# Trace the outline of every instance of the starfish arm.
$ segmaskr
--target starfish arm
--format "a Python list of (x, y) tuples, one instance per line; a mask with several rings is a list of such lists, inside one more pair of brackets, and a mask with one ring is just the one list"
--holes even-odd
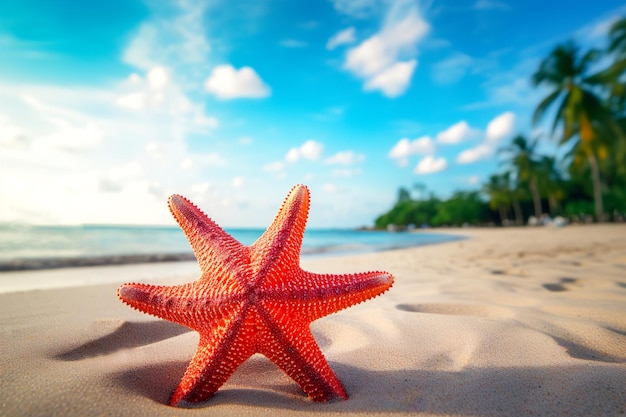
[(375, 297), (387, 291), (393, 284), (393, 276), (386, 272), (376, 271), (372, 272), (349, 274), (316, 274), (300, 270), (300, 272), (292, 274), (288, 283), (270, 288), (263, 288), (268, 298), (288, 304), (290, 310), (302, 317), (309, 322), (336, 312)]
[(118, 291), (118, 297), (126, 304), (142, 312), (198, 330), (209, 325), (217, 323), (225, 316), (232, 315), (240, 303), (240, 298), (236, 295), (198, 294), (196, 283), (190, 283), (173, 286), (163, 286), (135, 283), (121, 285)]
[(200, 209), (184, 197), (177, 195), (171, 195), (168, 201), (170, 210), (187, 237), (193, 250), (203, 274), (209, 271), (234, 269), (238, 265), (244, 264), (246, 252), (244, 246), (203, 213)]
[(294, 380), (313, 401), (320, 402), (327, 401), (335, 397), (345, 400), (348, 396), (341, 383), (328, 364), (309, 328), (307, 323), (296, 320), (281, 308), (273, 308), (269, 305), (268, 308), (259, 308), (259, 315), (266, 328), (259, 340), (259, 352), (272, 361)]
[(262, 281), (269, 276), (271, 271), (278, 269), (278, 273), (271, 275), (280, 276), (280, 271), (299, 265), (300, 250), (306, 224), (310, 202), (310, 196), (308, 188), (303, 185), (297, 185), (289, 193), (271, 225), (252, 246), (251, 255), (251, 262), (257, 273), (258, 279)]
[(199, 344), (195, 354), (178, 386), (172, 395), (169, 402), (170, 406), (177, 406), (181, 401), (194, 402), (199, 402), (209, 399), (218, 390), (240, 365), (256, 352), (256, 343), (249, 343), (254, 337), (255, 330), (254, 321), (247, 313), (250, 309), (244, 308), (221, 327), (214, 327), (206, 332), (201, 332)]

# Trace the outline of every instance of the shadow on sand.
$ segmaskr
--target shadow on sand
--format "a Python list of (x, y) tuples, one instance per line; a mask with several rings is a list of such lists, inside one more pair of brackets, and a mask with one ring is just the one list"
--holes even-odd
[(134, 322), (124, 322), (111, 333), (54, 356), (54, 359), (69, 361), (74, 361), (92, 357), (110, 354), (123, 349), (128, 349), (148, 345), (192, 331), (189, 329), (174, 323), (158, 320), (160, 321)]

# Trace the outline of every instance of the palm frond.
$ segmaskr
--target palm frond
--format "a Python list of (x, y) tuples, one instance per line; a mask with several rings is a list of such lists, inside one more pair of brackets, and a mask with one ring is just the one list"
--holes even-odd
[(626, 18), (623, 17), (615, 22), (611, 27), (609, 31), (609, 42), (608, 51), (613, 53), (617, 52), (619, 54), (626, 54)]
[(556, 89), (551, 93), (539, 103), (533, 114), (532, 124), (536, 124), (542, 118), (546, 111), (558, 97), (562, 92), (560, 89)]

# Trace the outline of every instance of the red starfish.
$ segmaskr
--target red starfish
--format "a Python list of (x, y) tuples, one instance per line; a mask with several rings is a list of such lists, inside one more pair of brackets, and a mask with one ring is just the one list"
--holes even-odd
[(299, 267), (299, 255), (309, 208), (309, 192), (306, 186), (298, 185), (292, 189), (272, 224), (252, 246), (244, 246), (227, 233), (184, 197), (174, 195), (169, 198), (170, 210), (187, 236), (198, 260), (202, 274), (196, 282), (172, 286), (157, 286), (145, 284), (125, 284), (119, 288), (118, 295), (121, 300), (135, 309), (181, 324), (199, 332), (200, 338), (196, 352), (181, 381), (168, 403), (174, 407), (182, 401), (197, 402), (209, 399), (240, 365), (255, 353), (262, 353), (295, 380), (313, 401), (326, 401), (335, 396), (347, 400), (346, 392), (326, 361), (309, 328), (312, 321), (381, 294), (392, 286), (393, 276), (385, 272), (372, 272), (352, 274), (317, 274), (304, 271)]

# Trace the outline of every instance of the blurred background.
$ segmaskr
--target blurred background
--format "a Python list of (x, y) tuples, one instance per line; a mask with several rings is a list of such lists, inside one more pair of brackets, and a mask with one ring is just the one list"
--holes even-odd
[(137, 1), (3, 0), (0, 4), (0, 223), (48, 225), (114, 224), (119, 225), (175, 225), (165, 203), (169, 194), (185, 194), (221, 225), (228, 227), (264, 227), (268, 224), (293, 184), (306, 183), (312, 191), (311, 228), (342, 228), (395, 224), (526, 223), (530, 215), (563, 215), (569, 219), (604, 218), (617, 221), (626, 208), (625, 146), (619, 128), (624, 116), (625, 5), (619, 0), (552, 2), (529, 0), (424, 1), (402, 0)]

